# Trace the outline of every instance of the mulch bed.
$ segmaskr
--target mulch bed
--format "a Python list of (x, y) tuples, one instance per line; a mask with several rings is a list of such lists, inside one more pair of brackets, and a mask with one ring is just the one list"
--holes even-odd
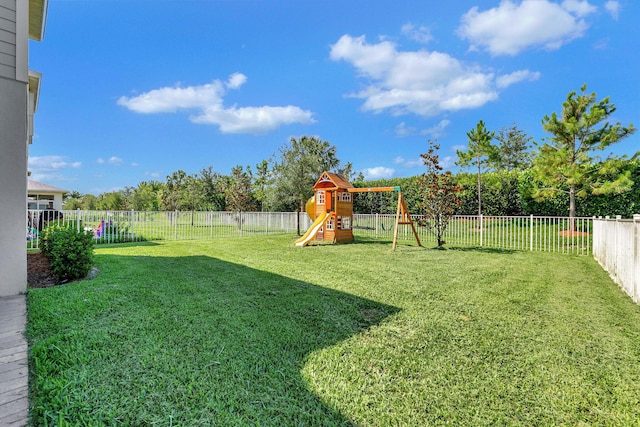
[(589, 234), (588, 232), (576, 231), (567, 230), (563, 231), (560, 231), (559, 234), (561, 236), (569, 237), (580, 236), (589, 236)]
[(30, 288), (44, 288), (54, 286), (56, 285), (55, 278), (51, 270), (50, 264), (45, 255), (40, 252), (31, 252), (27, 254), (27, 280)]

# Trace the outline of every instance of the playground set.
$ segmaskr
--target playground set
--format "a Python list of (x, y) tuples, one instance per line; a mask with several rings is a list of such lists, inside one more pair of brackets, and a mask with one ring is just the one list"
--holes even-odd
[(353, 231), (353, 198), (355, 193), (372, 192), (398, 192), (398, 204), (394, 229), (393, 246), (394, 251), (397, 245), (398, 234), (400, 225), (410, 225), (417, 243), (421, 247), (421, 242), (401, 191), (399, 187), (388, 187), (356, 188), (341, 174), (324, 171), (313, 187), (314, 195), (306, 202), (306, 211), (313, 223), (302, 237), (295, 242), (296, 246), (306, 246), (313, 240), (337, 243), (350, 242), (354, 240)]

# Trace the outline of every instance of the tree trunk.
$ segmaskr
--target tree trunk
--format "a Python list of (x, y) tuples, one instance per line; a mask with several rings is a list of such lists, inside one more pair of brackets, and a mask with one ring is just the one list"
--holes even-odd
[(570, 184), (569, 193), (569, 227), (570, 231), (574, 231), (576, 230), (575, 225), (576, 223), (575, 218), (576, 214), (575, 201), (575, 184)]
[(438, 214), (437, 221), (437, 243), (438, 247), (441, 247), (446, 243), (443, 238), (444, 231), (443, 227), (442, 218), (441, 214)]
[(480, 160), (479, 158), (477, 159), (478, 165), (477, 185), (478, 203), (478, 230), (482, 230), (482, 220), (481, 199), (481, 173)]

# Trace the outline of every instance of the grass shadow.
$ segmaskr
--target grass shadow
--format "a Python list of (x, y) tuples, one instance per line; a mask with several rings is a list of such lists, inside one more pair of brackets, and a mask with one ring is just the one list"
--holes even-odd
[(503, 254), (508, 255), (522, 252), (522, 250), (517, 250), (498, 248), (494, 248), (475, 246), (447, 246), (443, 249), (446, 250), (464, 252), (471, 252), (493, 254)]
[(205, 256), (166, 257), (105, 255), (96, 256), (102, 275), (93, 281), (47, 290), (33, 290), (29, 292), (30, 387), (32, 417), (39, 420), (63, 418), (73, 424), (180, 425), (351, 425), (350, 421), (311, 392), (301, 373), (306, 357), (315, 351), (335, 344), (365, 330), (397, 312), (397, 308), (302, 281)]
[[(361, 236), (355, 236), (354, 241), (350, 242), (352, 244), (364, 244), (381, 245), (385, 245), (391, 247), (393, 244), (393, 238), (381, 237), (377, 238), (373, 237)], [(402, 246), (407, 247), (418, 247), (417, 243), (415, 239), (411, 240), (401, 239), (403, 240), (398, 240), (397, 245), (398, 247)], [(421, 247), (425, 247), (425, 243), (422, 243)]]

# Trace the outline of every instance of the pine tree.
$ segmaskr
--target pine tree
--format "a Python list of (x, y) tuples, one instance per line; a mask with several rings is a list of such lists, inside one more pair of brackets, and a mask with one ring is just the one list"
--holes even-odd
[(633, 183), (630, 177), (631, 171), (625, 169), (628, 157), (611, 155), (603, 159), (598, 154), (633, 133), (635, 129), (631, 123), (626, 128), (619, 123), (612, 125), (606, 120), (617, 110), (608, 97), (596, 102), (596, 93), (586, 93), (586, 84), (581, 87), (580, 95), (573, 91), (569, 93), (563, 105), (560, 117), (554, 111), (551, 116), (545, 116), (542, 121), (544, 130), (552, 134), (545, 143), (539, 146), (537, 156), (534, 161), (534, 175), (538, 184), (533, 193), (534, 198), (541, 200), (554, 196), (561, 192), (567, 192), (569, 196), (569, 216), (573, 219), (576, 213), (576, 197), (584, 197), (589, 194), (621, 193), (630, 189)]

